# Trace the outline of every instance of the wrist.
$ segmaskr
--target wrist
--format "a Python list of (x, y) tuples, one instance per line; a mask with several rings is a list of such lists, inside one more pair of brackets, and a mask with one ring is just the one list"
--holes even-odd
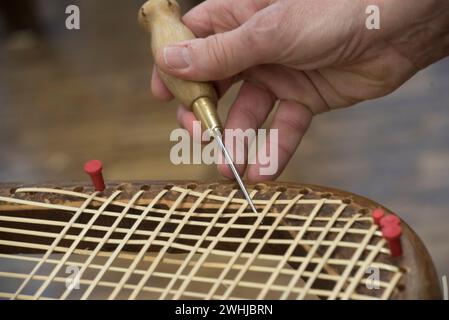
[(421, 19), (410, 20), (408, 30), (405, 30), (404, 34), (398, 37), (398, 43), (404, 42), (404, 52), (419, 69), (422, 69), (449, 55), (449, 1), (430, 1), (428, 15), (423, 15)]
[(418, 1), (410, 0), (362, 0), (367, 3), (374, 4), (378, 6), (380, 10), (381, 20), (380, 40), (385, 41), (401, 54), (409, 59), (417, 69), (422, 69), (431, 64), (449, 55), (449, 1), (433, 0), (422, 0)]

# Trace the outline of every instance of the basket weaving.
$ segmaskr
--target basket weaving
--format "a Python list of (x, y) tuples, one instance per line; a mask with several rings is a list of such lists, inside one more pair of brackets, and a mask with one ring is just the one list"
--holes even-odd
[[(432, 261), (422, 243), (412, 230), (403, 222), (401, 242), (403, 253), (401, 257), (392, 257), (387, 243), (377, 225), (373, 223), (371, 212), (381, 205), (363, 197), (329, 188), (287, 183), (247, 184), (259, 214), (253, 214), (236, 185), (226, 182), (213, 183), (148, 181), (144, 182), (112, 182), (103, 193), (95, 192), (89, 184), (59, 184), (31, 186), (0, 185), (0, 298), (5, 299), (434, 299), (440, 297), (438, 281)], [(69, 270), (76, 270), (78, 287), (68, 286)], [(379, 278), (372, 284), (373, 269)], [(393, 213), (383, 207), (387, 215)]]

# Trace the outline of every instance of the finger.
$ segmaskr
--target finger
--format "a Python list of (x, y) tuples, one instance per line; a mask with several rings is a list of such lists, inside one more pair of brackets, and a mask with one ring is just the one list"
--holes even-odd
[[(272, 122), (265, 146), (259, 150), (256, 164), (248, 166), (248, 179), (253, 182), (257, 182), (276, 179), (284, 169), (287, 164), (293, 155), (310, 124), (312, 119), (312, 114), (310, 110), (304, 106), (292, 101), (286, 100), (282, 100)], [(273, 134), (277, 131), (277, 139)]]
[(201, 141), (200, 137), (198, 137), (194, 136), (194, 130), (193, 132), (194, 122), (196, 119), (194, 113), (187, 108), (183, 105), (180, 105), (178, 108), (177, 115), (177, 119), (180, 126), (188, 131), (190, 136), (193, 137), (196, 142), (201, 142)]
[(159, 50), (156, 54), (156, 60), (159, 67), (165, 72), (182, 78), (201, 81), (220, 80), (239, 73), (255, 65), (267, 63), (274, 59), (279, 49), (274, 43), (279, 37), (274, 37), (276, 29), (271, 20), (265, 18), (276, 8), (274, 5), (263, 9), (246, 22), (237, 28), (226, 32), (214, 34), (203, 39), (195, 39), (168, 46)]
[(216, 81), (214, 82), (214, 86), (216, 90), (218, 98), (220, 98), (224, 96), (227, 92), (231, 86), (240, 81), (241, 81), (240, 75), (235, 75), (237, 76), (232, 77), (222, 80)]
[(183, 23), (194, 33), (196, 37), (200, 37), (201, 38), (206, 37), (214, 33), (214, 26), (211, 19), (210, 11), (214, 10), (214, 4), (211, 5), (211, 1), (205, 1), (200, 4), (196, 6), (186, 13), (182, 18)]
[[(154, 96), (158, 99), (164, 101), (171, 101), (174, 97), (173, 95), (161, 79), (157, 71), (157, 67), (154, 67), (152, 72), (151, 83), (151, 91)], [(221, 98), (228, 90), (232, 85), (241, 80), (238, 74), (237, 76), (215, 82), (214, 84), (215, 90), (216, 88), (218, 98)]]
[[(247, 164), (248, 156), (248, 149), (252, 142), (253, 136), (251, 136), (251, 131), (257, 136), (257, 129), (261, 127), (274, 105), (276, 98), (269, 92), (263, 88), (247, 82), (244, 82), (229, 112), (225, 127), (225, 142), (229, 147), (230, 139), (232, 139), (232, 150), (228, 147), (237, 169), (240, 175), (244, 174)], [(233, 178), (232, 172), (220, 153), (218, 169), (222, 175), (229, 178)]]
[(256, 0), (252, 1), (230, 0), (225, 1), (221, 0), (207, 0), (196, 6), (184, 15), (182, 19), (186, 26), (199, 38), (204, 38), (213, 34), (228, 31), (236, 28), (249, 19), (258, 11), (267, 6), (273, 1), (269, 0)]
[(322, 78), (315, 74), (319, 74), (319, 71), (307, 72), (303, 72), (283, 66), (271, 64), (267, 65), (257, 66), (250, 69), (243, 74), (243, 79), (249, 79), (254, 82), (266, 87), (270, 91), (274, 93), (279, 99), (295, 101), (311, 110), (314, 115), (328, 111), (330, 107), (329, 103), (333, 100), (329, 100), (327, 95), (323, 95), (322, 89), (319, 91), (324, 85), (325, 80), (317, 81), (316, 78)]
[(152, 72), (151, 83), (151, 90), (153, 95), (160, 100), (165, 101), (169, 101), (174, 98), (173, 97), (173, 96), (169, 90), (162, 81), (157, 71), (157, 67), (154, 67)]

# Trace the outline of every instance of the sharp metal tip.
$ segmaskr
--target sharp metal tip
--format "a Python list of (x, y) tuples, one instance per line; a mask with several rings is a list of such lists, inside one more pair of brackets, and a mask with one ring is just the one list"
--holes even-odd
[[(249, 196), (249, 194), (247, 198), (248, 203), (250, 206), (252, 210), (255, 214), (258, 214), (257, 209), (256, 209), (254, 204)], [(245, 188), (246, 192), (247, 194), (247, 191)]]
[(222, 137), (220, 130), (217, 128), (212, 131), (215, 139), (219, 145), (231, 170), (245, 197), (250, 207), (255, 214), (259, 214), (258, 213), (246, 188), (242, 181), (230, 155), (225, 146), (223, 142)]

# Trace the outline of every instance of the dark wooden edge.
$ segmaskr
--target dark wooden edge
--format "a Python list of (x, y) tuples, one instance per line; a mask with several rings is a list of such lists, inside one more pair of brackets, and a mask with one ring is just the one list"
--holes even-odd
[[(423, 243), (406, 222), (402, 220), (403, 236), (401, 237), (404, 255), (400, 258), (390, 258), (392, 263), (400, 267), (405, 272), (399, 287), (404, 289), (393, 296), (398, 299), (441, 299), (442, 297), (438, 276), (430, 256)], [(396, 214), (387, 208), (365, 197), (333, 188), (313, 185), (284, 182), (267, 182), (256, 184), (246, 183), (247, 187), (250, 191), (256, 187), (259, 191), (256, 199), (268, 199), (276, 191), (282, 192), (286, 199), (290, 199), (299, 193), (307, 193), (304, 197), (327, 197), (331, 199), (344, 199), (350, 202), (349, 206), (362, 215), (369, 216), (371, 211), (376, 208), (383, 208), (387, 214)], [(144, 193), (141, 197), (143, 201), (150, 200), (162, 190), (175, 186), (193, 189), (200, 191), (210, 188), (214, 194), (223, 195), (228, 194), (233, 188), (238, 188), (235, 183), (228, 181), (207, 182), (189, 181), (135, 181), (131, 182), (109, 181), (107, 187), (103, 194), (107, 196), (118, 190), (123, 191), (119, 200), (128, 200), (138, 191), (144, 189)], [(50, 183), (36, 184), (0, 184), (0, 196), (14, 196), (14, 190), (23, 187), (40, 187), (59, 188), (69, 190), (81, 190), (88, 193), (94, 191), (90, 183), (83, 182), (55, 183)], [(0, 214), (5, 210), (0, 201)], [(28, 200), (40, 195), (29, 195)], [(64, 202), (73, 202), (72, 199)]]

